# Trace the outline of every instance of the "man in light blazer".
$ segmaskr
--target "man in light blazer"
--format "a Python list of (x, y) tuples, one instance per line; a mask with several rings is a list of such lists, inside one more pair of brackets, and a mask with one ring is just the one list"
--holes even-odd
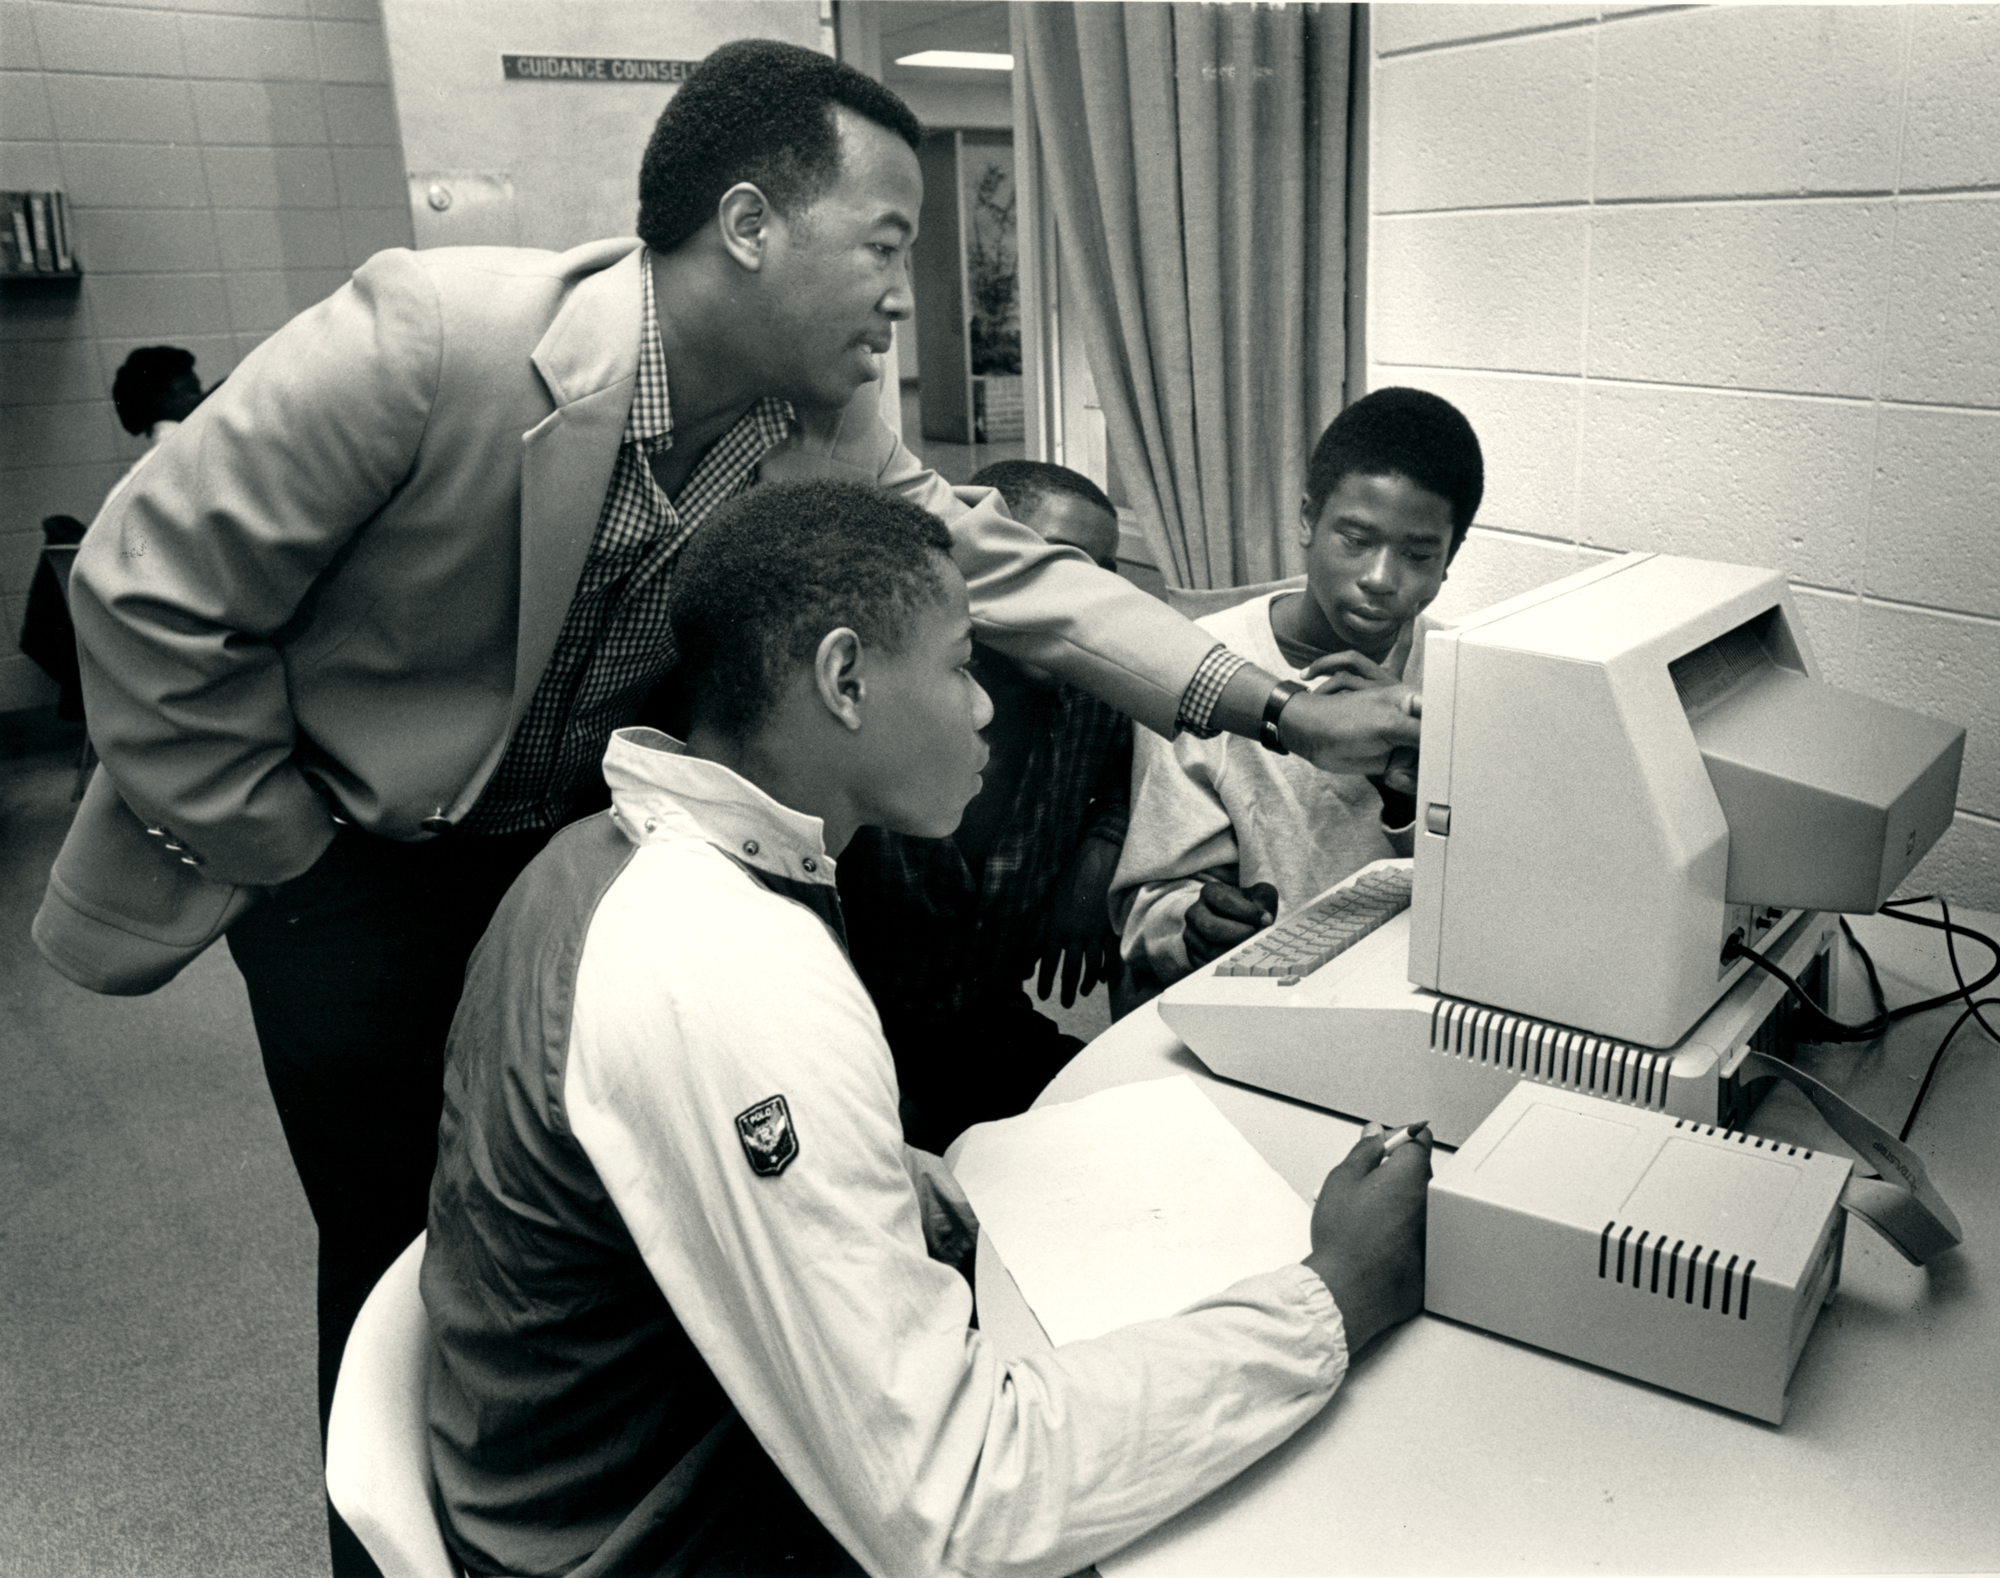
[[(894, 322), (911, 315), (907, 260), (921, 201), (917, 121), (892, 93), (851, 69), (794, 47), (749, 40), (719, 49), (679, 90), (658, 123), (641, 168), (640, 243), (607, 240), (560, 254), (499, 248), (384, 253), (251, 354), (95, 522), (75, 570), (74, 598), (89, 716), (103, 767), (56, 868), (35, 935), (56, 967), (95, 990), (150, 990), (224, 929), (247, 986), (275, 1103), (319, 1229), (322, 1419), (352, 1314), (389, 1260), (423, 1227), (439, 1103), (439, 1060), (467, 958), (504, 890), (555, 828), (599, 794), (604, 745), (675, 662), (663, 605), (679, 546), (721, 502), (762, 480), (825, 476), (865, 480), (917, 501), (947, 521), (982, 641), (1073, 681), (1158, 731), (1232, 729), (1346, 770), (1374, 770), (1416, 738), (1415, 700), (1400, 689), (1299, 698), (1127, 583), (1010, 521), (997, 493), (953, 489), (918, 463), (876, 416), (873, 383)], [(368, 1570), (337, 1528), (337, 1569)]]

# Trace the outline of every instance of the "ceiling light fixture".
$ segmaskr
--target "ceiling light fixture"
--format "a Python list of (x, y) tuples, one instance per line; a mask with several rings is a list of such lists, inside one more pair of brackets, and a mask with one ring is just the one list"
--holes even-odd
[(902, 66), (955, 69), (1011, 71), (1013, 67), (1013, 55), (1006, 53), (988, 53), (935, 49), (921, 51), (895, 59), (895, 64)]

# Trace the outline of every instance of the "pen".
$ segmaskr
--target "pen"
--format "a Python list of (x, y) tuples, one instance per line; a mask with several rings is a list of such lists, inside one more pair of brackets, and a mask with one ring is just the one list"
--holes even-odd
[(1416, 1133), (1427, 1126), (1427, 1120), (1420, 1120), (1415, 1123), (1409, 1124), (1389, 1135), (1384, 1143), (1383, 1152), (1384, 1157), (1392, 1153), (1403, 1144), (1413, 1139)]

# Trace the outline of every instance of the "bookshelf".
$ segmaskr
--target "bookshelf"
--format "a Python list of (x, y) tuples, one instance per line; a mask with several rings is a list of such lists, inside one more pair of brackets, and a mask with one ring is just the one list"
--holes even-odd
[(75, 251), (71, 217), (65, 194), (59, 190), (0, 190), (0, 279), (10, 283), (43, 281), (60, 282), (80, 280), (81, 272)]

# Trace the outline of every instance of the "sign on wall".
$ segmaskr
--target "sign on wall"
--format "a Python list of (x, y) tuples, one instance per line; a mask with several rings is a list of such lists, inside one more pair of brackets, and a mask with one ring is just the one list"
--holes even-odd
[(512, 81), (571, 82), (595, 82), (619, 84), (676, 84), (684, 81), (700, 62), (687, 60), (502, 53), (503, 78)]

